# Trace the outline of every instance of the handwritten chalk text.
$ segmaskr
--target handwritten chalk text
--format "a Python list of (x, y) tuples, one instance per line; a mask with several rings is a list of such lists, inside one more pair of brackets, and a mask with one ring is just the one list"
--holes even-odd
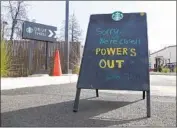
[(141, 43), (140, 39), (117, 39), (113, 38), (109, 39), (104, 38), (100, 38), (99, 43), (100, 44), (110, 44), (121, 45), (126, 44), (126, 45), (130, 44), (137, 45)]
[(119, 68), (122, 68), (122, 66), (124, 62), (124, 60), (109, 60), (101, 59), (99, 62), (99, 67), (102, 68), (115, 68), (117, 64), (118, 69)]
[(140, 75), (138, 74), (133, 74), (129, 72), (130, 73), (124, 73), (124, 74), (128, 79), (129, 80), (139, 80), (140, 79)]
[(120, 75), (108, 75), (107, 77), (106, 75), (106, 80), (113, 80), (114, 79), (119, 80), (120, 79)]
[[(134, 48), (126, 48), (125, 44), (126, 45), (131, 45), (129, 44), (136, 45), (137, 45), (141, 43), (141, 40), (138, 38), (129, 38), (131, 37), (125, 38), (124, 32), (121, 32), (121, 30), (117, 28), (107, 28), (109, 29), (96, 28), (97, 37), (98, 36), (100, 37), (98, 43), (102, 45), (112, 45), (113, 47), (114, 43), (116, 45), (124, 45), (125, 48), (117, 47), (112, 48), (114, 47), (106, 48), (99, 48), (99, 47), (95, 49), (95, 54), (98, 56), (130, 56), (134, 57), (137, 56), (136, 49)], [(117, 68), (119, 69), (123, 67), (124, 61), (125, 60), (113, 59), (100, 59), (98, 65), (99, 67), (103, 69), (108, 68), (110, 69)]]
[(107, 28), (109, 29), (96, 28), (96, 32), (98, 36), (99, 35), (100, 36), (99, 43), (100, 44), (110, 44), (121, 45), (126, 44), (139, 45), (141, 42), (142, 41), (138, 38), (133, 39), (131, 38), (125, 38), (123, 34), (125, 32), (121, 32), (120, 29), (116, 28)]
[(97, 55), (102, 55), (103, 56), (108, 55), (112, 55), (125, 56), (129, 56), (127, 55), (132, 56), (136, 56), (136, 49), (134, 48), (96, 48), (95, 53)]
[(119, 29), (115, 28), (105, 29), (97, 28), (96, 31), (98, 34), (99, 35), (105, 36), (108, 35), (106, 36), (111, 35), (120, 35), (121, 33)]

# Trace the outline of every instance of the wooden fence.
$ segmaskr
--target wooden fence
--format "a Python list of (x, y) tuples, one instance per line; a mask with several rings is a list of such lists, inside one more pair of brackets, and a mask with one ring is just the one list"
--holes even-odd
[[(36, 41), (14, 40), (16, 41), (11, 42), (7, 42), (6, 45), (8, 48), (10, 52), (11, 58), (11, 60), (9, 76), (14, 77), (29, 76), (27, 75), (33, 74), (46, 72), (45, 68), (46, 54), (46, 42)], [(67, 72), (66, 71), (65, 62), (64, 46), (65, 42), (55, 42), (53, 43), (49, 43), (48, 52), (49, 61), (48, 64), (48, 68), (47, 73), (51, 74), (53, 67), (54, 54), (56, 50), (59, 50), (60, 54), (60, 58), (62, 70), (63, 73)], [(78, 64), (80, 60), (80, 43), (72, 42), (70, 42), (70, 60), (69, 67), (72, 71), (74, 67), (74, 66)], [(30, 66), (30, 61), (33, 67), (29, 68)], [(31, 60), (29, 59), (32, 58)]]

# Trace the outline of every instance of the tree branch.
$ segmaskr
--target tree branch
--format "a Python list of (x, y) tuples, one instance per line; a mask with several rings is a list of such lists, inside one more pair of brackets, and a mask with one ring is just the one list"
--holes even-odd
[(13, 8), (11, 2), (12, 1), (9, 1), (10, 9), (9, 7), (10, 10), (11, 18), (14, 19)]

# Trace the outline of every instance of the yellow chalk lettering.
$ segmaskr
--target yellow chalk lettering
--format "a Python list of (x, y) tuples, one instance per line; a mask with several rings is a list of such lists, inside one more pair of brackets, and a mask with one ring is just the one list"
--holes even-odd
[(131, 52), (130, 56), (136, 56), (136, 49), (135, 48), (131, 48), (130, 50)]
[(127, 48), (123, 48), (123, 55), (128, 55), (127, 51), (128, 49)]
[[(114, 60), (107, 60), (107, 64), (108, 68), (114, 68), (115, 67), (114, 62)], [(111, 64), (110, 65), (110, 63), (111, 63)]]
[(114, 55), (116, 50), (115, 48), (107, 48), (107, 51), (108, 55)]
[(122, 55), (122, 48), (117, 48), (117, 55)]
[(118, 63), (118, 68), (122, 68), (122, 67), (124, 60), (116, 60), (116, 63)]
[(106, 55), (106, 49), (101, 49), (101, 55)]
[(96, 56), (100, 50), (100, 48), (96, 48)]
[(103, 59), (101, 59), (99, 63), (99, 67), (101, 68), (105, 68), (106, 66), (106, 61)]

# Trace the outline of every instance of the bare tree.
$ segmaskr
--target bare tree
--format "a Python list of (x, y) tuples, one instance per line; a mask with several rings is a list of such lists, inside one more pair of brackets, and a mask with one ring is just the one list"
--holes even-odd
[(70, 49), (70, 59), (69, 63), (70, 67), (69, 65), (70, 69), (71, 69), (75, 72), (74, 73), (78, 72), (77, 73), (79, 72), (77, 71), (80, 65), (80, 44), (76, 43), (72, 43), (72, 47)]
[(73, 15), (71, 17), (69, 27), (71, 39), (71, 42), (78, 42), (79, 41), (82, 34), (82, 30), (81, 30), (76, 18), (75, 14), (73, 12)]
[(1, 37), (4, 41), (4, 36), (6, 32), (6, 27), (8, 24), (5, 20), (3, 16), (3, 14), (1, 14)]
[[(68, 28), (69, 34), (69, 41), (74, 42), (80, 42), (82, 34), (82, 29), (81, 31), (80, 26), (78, 22), (74, 13), (71, 15), (70, 14), (69, 20), (69, 24)], [(65, 32), (64, 34), (65, 26), (65, 21), (63, 21), (60, 29), (60, 38), (59, 36), (60, 40), (64, 40), (64, 39), (65, 35), (64, 37)]]
[(14, 36), (14, 32), (17, 36), (18, 37), (20, 36), (21, 38), (21, 33), (23, 20), (28, 20), (27, 15), (27, 4), (23, 1), (8, 1), (8, 2), (7, 6), (3, 6), (6, 8), (7, 8), (8, 12), (7, 14), (10, 18), (10, 20), (7, 20), (11, 22), (11, 26), (10, 30), (11, 28), (10, 36), (10, 40), (13, 40)]

